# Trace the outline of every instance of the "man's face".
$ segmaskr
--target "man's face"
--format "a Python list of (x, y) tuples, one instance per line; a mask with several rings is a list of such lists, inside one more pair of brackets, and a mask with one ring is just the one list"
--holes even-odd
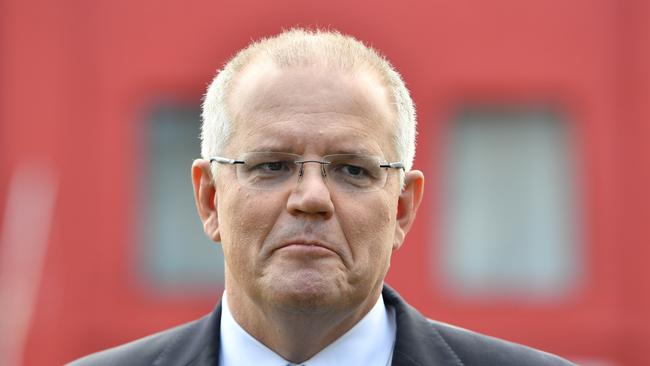
[[(279, 306), (291, 311), (309, 311), (359, 307), (379, 292), (390, 261), (391, 252), (401, 245), (404, 233), (397, 220), (400, 193), (399, 174), (397, 170), (390, 171), (386, 185), (377, 191), (354, 193), (330, 189), (322, 177), (319, 164), (306, 163), (301, 181), (279, 190), (257, 190), (240, 185), (237, 179), (234, 166), (220, 165), (216, 180), (215, 206), (218, 225), (212, 233), (213, 238), (221, 241), (226, 261), (226, 287), (238, 297), (244, 296), (254, 303)], [(222, 156), (239, 158), (248, 152), (259, 151), (287, 152), (297, 154), (308, 160), (320, 160), (323, 155), (350, 153), (377, 155), (387, 162), (398, 160), (392, 142), (395, 116), (386, 90), (372, 72), (345, 73), (316, 66), (298, 68), (280, 69), (270, 64), (260, 63), (246, 69), (236, 80), (229, 98), (230, 112), (234, 119), (232, 136)]]

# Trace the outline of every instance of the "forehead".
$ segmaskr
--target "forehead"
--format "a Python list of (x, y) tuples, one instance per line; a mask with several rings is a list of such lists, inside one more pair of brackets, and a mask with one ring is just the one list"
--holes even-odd
[(366, 69), (342, 71), (320, 66), (309, 66), (293, 68), (280, 68), (268, 62), (260, 62), (246, 68), (234, 81), (228, 103), (233, 121), (233, 133), (230, 144), (236, 151), (249, 146), (262, 151), (261, 145), (269, 145), (268, 148), (303, 149), (314, 146), (323, 150), (377, 150), (372, 152), (386, 154), (393, 151), (391, 142), (394, 134), (394, 109), (387, 91), (376, 74)]

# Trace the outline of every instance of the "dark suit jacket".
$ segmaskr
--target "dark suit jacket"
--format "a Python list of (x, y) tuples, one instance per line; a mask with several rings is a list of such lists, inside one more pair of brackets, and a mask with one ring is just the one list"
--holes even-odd
[[(472, 365), (491, 366), (503, 366), (572, 365), (572, 363), (550, 354), (535, 350), (530, 348), (427, 319), (407, 303), (390, 287), (384, 286), (382, 293), (386, 305), (395, 308), (397, 330), (396, 341), (392, 362), (392, 366), (468, 366)], [(212, 313), (198, 320), (118, 347), (94, 354), (73, 362), (73, 366), (98, 365), (103, 366), (150, 366), (190, 366), (218, 365), (219, 356), (221, 304)]]

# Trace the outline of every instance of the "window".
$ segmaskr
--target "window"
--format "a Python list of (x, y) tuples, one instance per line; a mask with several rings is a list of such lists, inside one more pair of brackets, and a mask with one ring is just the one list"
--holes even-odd
[(220, 245), (211, 241), (204, 233), (194, 203), (190, 172), (191, 162), (200, 156), (200, 113), (198, 107), (173, 104), (164, 104), (154, 108), (148, 117), (143, 135), (145, 151), (142, 166), (145, 175), (142, 179), (143, 185), (141, 191), (141, 218), (139, 228), (141, 232), (138, 269), (148, 284), (152, 284), (155, 290), (175, 294), (223, 287), (223, 256)]
[(576, 219), (573, 159), (567, 125), (556, 112), (547, 108), (532, 106), (476, 106), (461, 109), (452, 122), (450, 139), (446, 154), (445, 188), (443, 199), (443, 233), (441, 264), (447, 283), (452, 291), (464, 297), (511, 297), (537, 299), (560, 296), (573, 286), (582, 265), (576, 233)]

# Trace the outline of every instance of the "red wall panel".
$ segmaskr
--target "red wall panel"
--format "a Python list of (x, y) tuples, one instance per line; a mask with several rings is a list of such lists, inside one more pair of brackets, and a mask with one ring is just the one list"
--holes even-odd
[[(209, 311), (220, 294), (208, 294), (199, 298), (160, 298), (146, 291), (133, 269), (137, 223), (137, 177), (142, 168), (138, 132), (147, 103), (161, 96), (199, 103), (205, 86), (223, 62), (252, 39), (292, 26), (329, 26), (361, 38), (383, 51), (403, 74), (418, 106), (420, 136), (416, 166), (427, 174), (426, 201), (405, 247), (395, 256), (388, 281), (428, 316), (536, 346), (568, 357), (611, 360), (623, 365), (649, 365), (646, 349), (650, 344), (650, 267), (645, 264), (650, 240), (648, 202), (650, 147), (649, 73), (650, 15), (647, 1), (485, 1), (365, 2), (242, 1), (230, 4), (202, 1), (93, 1), (67, 0), (58, 2), (3, 0), (1, 20), (0, 154), (0, 195), (17, 167), (27, 161), (44, 159), (57, 171), (57, 202), (38, 297), (25, 350), (25, 364), (55, 364), (189, 320)], [(440, 234), (440, 156), (450, 115), (457, 105), (478, 100), (524, 101), (549, 99), (565, 107), (576, 129), (575, 144), (581, 163), (578, 174), (582, 183), (580, 201), (586, 270), (582, 283), (572, 295), (556, 303), (540, 305), (509, 301), (471, 303), (449, 295), (433, 273)]]

